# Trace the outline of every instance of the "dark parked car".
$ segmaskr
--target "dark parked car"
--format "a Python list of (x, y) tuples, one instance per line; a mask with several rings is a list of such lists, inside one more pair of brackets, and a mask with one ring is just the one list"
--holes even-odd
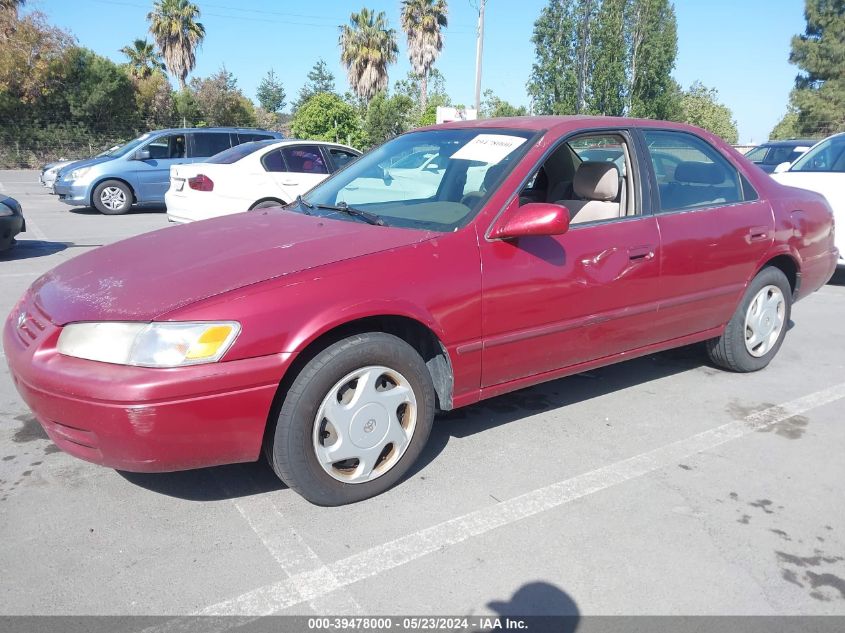
[[(368, 498), (398, 483), (424, 449), (435, 414), (552, 379), (671, 348), (702, 342), (714, 364), (739, 373), (761, 370), (775, 357), (786, 335), (792, 304), (828, 282), (837, 260), (831, 208), (820, 194), (784, 186), (758, 170), (715, 135), (680, 123), (604, 117), (521, 117), (457, 122), (406, 133), (365, 154), (288, 205), (163, 229), (81, 254), (40, 277), (15, 306), (4, 328), (4, 348), (15, 385), (50, 437), (63, 451), (93, 462), (129, 471), (165, 471), (256, 460), (263, 453), (288, 486), (316, 504), (336, 505)], [(387, 175), (384, 166), (421, 150), (437, 155), (437, 186), (417, 189)], [(612, 160), (582, 160), (579, 151), (621, 148), (622, 169)], [(504, 467), (498, 458), (467, 454), (467, 459), (490, 459), (491, 470)]]
[(0, 195), (0, 252), (8, 249), (15, 244), (15, 237), (20, 233), (25, 231), (25, 220), (23, 216), (22, 209), (18, 201), (12, 198)]
[(787, 162), (792, 163), (809, 150), (818, 141), (809, 139), (792, 139), (779, 141), (770, 141), (751, 150), (746, 154), (746, 158), (760, 167), (767, 173), (773, 173), (776, 167), (782, 163)]

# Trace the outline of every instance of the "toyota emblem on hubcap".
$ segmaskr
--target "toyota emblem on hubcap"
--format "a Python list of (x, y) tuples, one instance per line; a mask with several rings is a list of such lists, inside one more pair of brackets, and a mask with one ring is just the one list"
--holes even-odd
[(366, 433), (370, 433), (371, 432), (375, 429), (376, 425), (376, 421), (374, 419), (370, 419), (364, 424), (363, 429)]

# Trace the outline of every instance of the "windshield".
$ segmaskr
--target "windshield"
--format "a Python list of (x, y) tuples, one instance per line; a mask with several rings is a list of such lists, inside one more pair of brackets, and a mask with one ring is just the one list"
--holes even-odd
[(151, 133), (145, 133), (145, 134), (121, 146), (117, 146), (97, 156), (121, 157), (131, 151), (132, 151), (151, 136)]
[(790, 171), (805, 172), (845, 172), (845, 135), (836, 135), (821, 142), (794, 163)]
[(753, 149), (745, 154), (746, 158), (751, 161), (757, 163), (762, 163), (766, 157), (769, 147), (767, 146), (760, 146)]
[[(528, 150), (533, 131), (470, 128), (420, 131), (402, 135), (373, 150), (315, 188), (305, 196), (307, 203), (318, 207), (312, 212), (347, 219), (355, 217), (329, 209), (320, 209), (319, 205), (335, 206), (343, 204), (378, 215), (388, 225), (444, 231), (452, 231), (470, 221), (516, 161)], [(400, 161), (413, 156), (412, 162), (418, 161), (421, 155), (426, 157), (422, 169), (399, 168)]]

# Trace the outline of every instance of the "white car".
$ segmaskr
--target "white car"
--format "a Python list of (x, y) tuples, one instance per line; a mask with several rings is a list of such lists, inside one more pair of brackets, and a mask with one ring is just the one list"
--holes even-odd
[(224, 151), (200, 163), (176, 165), (170, 167), (170, 186), (165, 195), (168, 218), (171, 222), (183, 223), (242, 212), (254, 209), (288, 204), (336, 171), (361, 155), (358, 150), (330, 142), (290, 140), (269, 140), (245, 143)]
[(772, 177), (782, 184), (813, 191), (824, 195), (833, 210), (836, 229), (836, 244), (839, 251), (838, 267), (845, 268), (845, 133), (840, 133), (823, 140), (816, 144), (805, 154), (790, 165), (786, 164), (779, 165)]

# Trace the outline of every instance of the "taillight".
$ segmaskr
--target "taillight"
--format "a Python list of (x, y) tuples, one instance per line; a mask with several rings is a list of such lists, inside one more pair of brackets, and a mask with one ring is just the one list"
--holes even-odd
[(207, 176), (201, 174), (188, 179), (188, 184), (191, 189), (204, 192), (213, 191), (214, 185), (213, 181)]

